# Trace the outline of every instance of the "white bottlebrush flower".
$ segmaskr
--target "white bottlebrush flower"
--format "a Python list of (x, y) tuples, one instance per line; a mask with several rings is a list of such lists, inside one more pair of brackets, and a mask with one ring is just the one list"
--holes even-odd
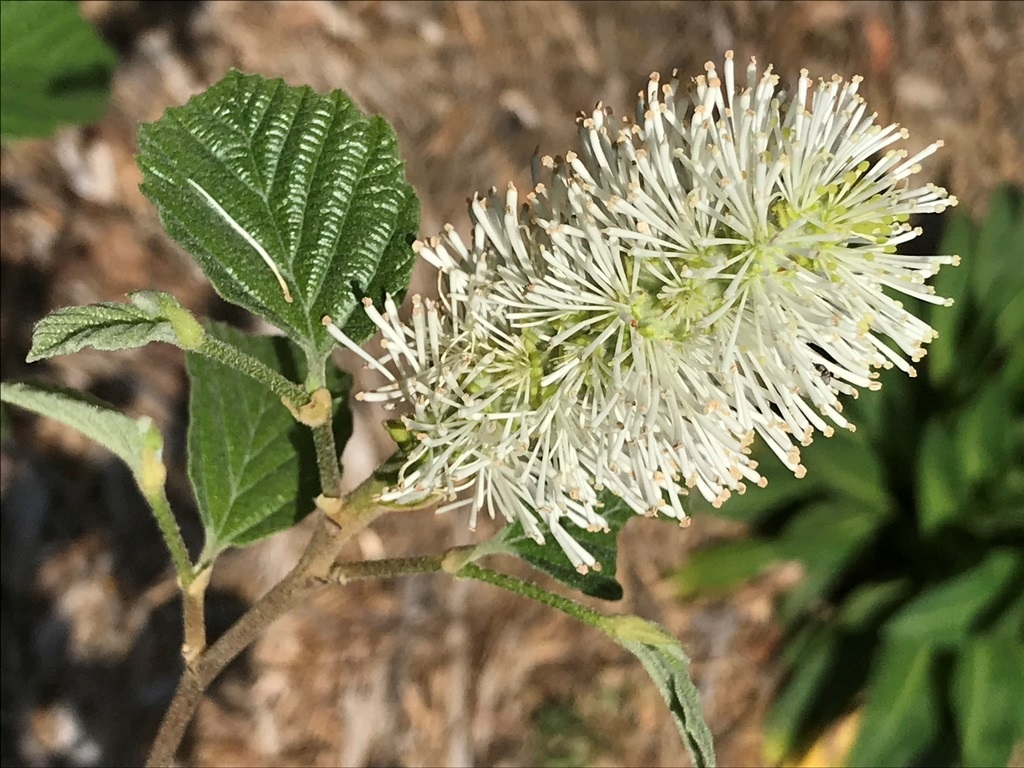
[[(413, 504), (435, 497), (445, 501), (439, 512), (470, 505), (472, 528), (481, 509), (500, 510), (508, 519), (521, 521), (527, 534), (542, 543), (550, 532), (580, 571), (601, 566), (566, 530), (563, 517), (577, 527), (593, 530), (606, 529), (591, 478), (568, 431), (544, 429), (538, 411), (541, 397), (536, 349), (529, 337), (507, 333), (495, 305), (487, 299), (488, 284), (495, 278), (486, 271), (487, 249), (481, 248), (474, 259), (459, 260), (459, 268), (441, 269), (440, 302), (413, 296), (411, 320), (403, 322), (391, 297), (386, 298), (383, 313), (364, 299), (365, 311), (381, 332), (383, 355), (374, 357), (346, 337), (329, 318), (323, 319), (330, 333), (388, 380), (382, 387), (356, 395), (361, 400), (383, 402), (386, 409), (400, 409), (401, 427), (409, 439), (402, 440), (405, 460), (396, 485), (381, 494), (384, 503)], [(417, 249), (439, 264), (435, 251), (417, 243)], [(438, 254), (445, 254), (444, 248), (435, 242)]]
[(844, 421), (838, 396), (876, 385), (874, 367), (896, 365), (908, 371), (933, 331), (903, 308), (893, 291), (937, 302), (924, 280), (955, 257), (899, 257), (894, 247), (918, 234), (905, 223), (909, 215), (956, 203), (937, 187), (911, 188), (907, 181), (935, 144), (911, 160), (896, 149), (870, 159), (905, 136), (897, 127), (879, 128), (856, 92), (859, 80), (811, 83), (804, 72), (793, 99), (785, 100), (770, 69), (759, 77), (752, 60), (745, 89), (737, 90), (730, 52), (720, 79), (713, 65), (693, 82), (691, 102), (676, 102), (678, 82), (662, 85), (655, 74), (641, 100), (637, 121), (616, 128), (602, 108), (580, 121), (581, 147), (556, 160), (545, 158), (546, 178), (521, 204), (515, 189), (471, 201), (472, 238), (464, 243), (452, 227), (416, 250), (440, 271), (438, 303), (414, 298), (411, 320), (403, 322), (390, 298), (381, 312), (368, 304), (366, 310), (383, 334), (383, 355), (373, 358), (328, 324), (331, 333), (389, 380), (363, 397), (402, 409), (406, 464), (383, 500), (404, 504), (443, 494), (447, 509), (469, 504), (473, 522), (482, 508), (519, 520), (538, 541), (550, 532), (579, 570), (600, 566), (573, 538), (573, 528), (605, 529), (597, 494), (607, 488), (640, 514), (662, 514), (686, 521), (682, 498), (692, 488), (716, 505), (764, 479), (748, 456), (750, 443), (758, 433), (791, 470), (802, 475), (798, 445)]
[[(803, 70), (795, 95), (787, 100), (770, 68), (759, 76), (753, 58), (746, 71), (747, 87), (737, 88), (732, 53), (727, 52), (722, 78), (711, 62), (691, 86), (688, 99), (678, 101), (679, 81), (663, 84), (655, 73), (641, 99), (637, 123), (615, 130), (601, 108), (581, 121), (581, 154), (567, 156), (566, 185), (583, 189), (591, 211), (606, 239), (640, 266), (652, 318), (677, 325), (667, 332), (683, 346), (711, 347), (712, 380), (725, 391), (733, 416), (757, 430), (792, 469), (797, 458), (789, 435), (806, 444), (815, 429), (830, 435), (829, 421), (847, 427), (837, 395), (856, 394), (857, 387), (877, 387), (875, 368), (896, 365), (910, 374), (934, 333), (928, 325), (907, 311), (894, 293), (945, 304), (924, 281), (956, 256), (902, 256), (895, 247), (921, 233), (906, 223), (911, 214), (939, 212), (956, 201), (935, 185), (913, 188), (908, 181), (941, 141), (912, 157), (889, 146), (907, 137), (897, 125), (879, 126), (857, 93), (860, 77), (846, 83), (837, 76), (814, 84)], [(564, 259), (579, 261), (578, 243), (571, 243)]]
[[(744, 491), (743, 478), (763, 483), (745, 452), (750, 437), (737, 421), (706, 412), (699, 364), (671, 357), (618, 310), (601, 307), (600, 320), (611, 327), (557, 330), (565, 324), (544, 324), (522, 315), (515, 287), (538, 276), (552, 255), (547, 233), (532, 213), (521, 221), (517, 193), (511, 186), (504, 200), (495, 195), (472, 201), (473, 239), (467, 246), (450, 226), (442, 238), (415, 245), (418, 253), (440, 269), (438, 302), (413, 297), (412, 318), (403, 323), (390, 297), (381, 312), (364, 300), (367, 314), (381, 331), (383, 354), (377, 358), (353, 343), (325, 318), (329, 332), (388, 380), (385, 384), (358, 397), (393, 408), (403, 404), (402, 424), (409, 437), (399, 481), (381, 497), (386, 503), (414, 503), (439, 494), (448, 498), (441, 511), (469, 504), (472, 525), (482, 507), (521, 521), (528, 534), (541, 542), (549, 532), (580, 571), (601, 566), (573, 537), (573, 529), (606, 530), (597, 493), (606, 487), (640, 513), (686, 518), (680, 499), (691, 485), (717, 504), (733, 490)], [(664, 379), (674, 370), (680, 384), (666, 396), (650, 384)], [(563, 304), (561, 315), (574, 310)]]

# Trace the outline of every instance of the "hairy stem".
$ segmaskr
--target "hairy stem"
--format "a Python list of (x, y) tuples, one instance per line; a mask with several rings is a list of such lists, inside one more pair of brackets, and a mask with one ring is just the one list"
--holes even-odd
[(312, 431), (323, 493), (325, 497), (337, 498), (341, 496), (341, 474), (334, 436), (332, 423), (329, 418), (325, 423), (312, 427)]
[(475, 544), (452, 548), (440, 554), (347, 563), (334, 563), (329, 572), (328, 581), (343, 584), (356, 580), (374, 578), (391, 578), (401, 576), (444, 571), (445, 562), (452, 554), (464, 552), (469, 553), (476, 549)]
[(605, 618), (602, 614), (575, 601), (548, 591), (532, 583), (485, 568), (471, 562), (463, 565), (454, 573), (459, 578), (470, 578), (494, 585), (554, 608), (594, 626), (600, 626)]
[[(140, 483), (143, 493), (153, 512), (162, 536), (170, 553), (179, 583), (183, 591), (195, 580), (195, 572), (180, 530), (172, 510), (167, 499), (162, 481), (152, 487), (147, 487), (148, 483)], [(160, 470), (166, 472), (161, 463)]]
[(302, 386), (291, 381), (259, 360), (249, 355), (230, 344), (215, 338), (206, 332), (196, 352), (226, 365), (258, 381), (283, 400), (291, 404), (295, 410), (309, 402), (310, 396)]

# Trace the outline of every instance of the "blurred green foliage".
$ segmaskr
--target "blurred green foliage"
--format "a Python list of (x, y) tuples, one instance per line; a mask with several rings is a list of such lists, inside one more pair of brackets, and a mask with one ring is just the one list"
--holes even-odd
[(777, 607), (787, 632), (782, 654), (788, 673), (767, 720), (766, 755), (773, 763), (796, 759), (837, 717), (860, 708), (860, 730), (847, 759), (849, 765), (1006, 765), (1014, 745), (1024, 743), (1024, 210), (1019, 192), (1005, 187), (994, 196), (981, 226), (957, 211), (947, 215), (940, 252), (961, 254), (961, 266), (944, 268), (934, 281), (938, 294), (955, 298), (954, 307), (914, 306), (940, 333), (912, 380), (897, 370), (883, 372), (881, 392), (866, 392), (846, 407), (858, 430), (818, 439), (803, 452), (808, 475), (800, 481), (781, 471), (769, 474), (769, 487), (734, 497), (717, 513), (750, 524), (751, 537), (712, 545), (696, 554), (675, 577), (683, 596), (722, 594), (780, 561), (800, 560), (807, 574)]
[(4, 139), (47, 136), (61, 125), (87, 123), (100, 119), (106, 109), (110, 80), (116, 61), (116, 55), (81, 16), (77, 3), (66, 0), (1, 0), (0, 5), (0, 136)]

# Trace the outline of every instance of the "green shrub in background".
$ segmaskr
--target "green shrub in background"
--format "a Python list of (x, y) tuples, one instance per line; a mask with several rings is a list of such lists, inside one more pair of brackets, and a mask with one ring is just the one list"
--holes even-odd
[(109, 84), (116, 60), (115, 54), (80, 15), (77, 3), (36, 0), (1, 0), (0, 5), (0, 136), (4, 139), (48, 136), (61, 125), (89, 123), (98, 119), (105, 113), (109, 92)]
[(940, 333), (912, 380), (895, 371), (881, 377), (883, 388), (848, 404), (859, 431), (819, 439), (803, 452), (808, 477), (799, 480), (777, 471), (764, 491), (733, 498), (718, 513), (750, 524), (750, 538), (716, 544), (696, 554), (677, 576), (683, 595), (723, 593), (778, 561), (800, 560), (807, 575), (783, 599), (778, 612), (788, 631), (782, 658), (789, 672), (767, 722), (766, 756), (774, 762), (795, 759), (832, 720), (861, 707), (860, 730), (847, 760), (850, 765), (961, 764), (983, 766), (1006, 765), (1014, 745), (1024, 743), (1024, 211), (1019, 193), (1005, 187), (992, 198), (987, 218), (979, 228), (961, 213), (949, 215), (940, 252), (961, 254), (961, 267), (942, 271), (935, 282), (937, 294), (956, 298), (954, 307), (920, 311)]

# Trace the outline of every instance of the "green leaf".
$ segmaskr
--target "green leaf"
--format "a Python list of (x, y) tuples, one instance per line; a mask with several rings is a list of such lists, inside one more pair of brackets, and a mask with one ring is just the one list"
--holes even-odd
[(495, 546), (505, 553), (517, 556), (566, 585), (587, 595), (613, 601), (621, 599), (623, 595), (623, 587), (615, 578), (617, 561), (617, 540), (619, 532), (633, 518), (637, 516), (626, 504), (606, 491), (601, 497), (604, 506), (601, 512), (609, 527), (609, 532), (598, 531), (594, 532), (573, 527), (572, 537), (592, 554), (601, 566), (601, 570), (591, 569), (583, 575), (573, 567), (552, 535), (546, 536), (544, 544), (540, 544), (527, 535), (522, 524), (518, 521), (504, 527), (495, 539)]
[(868, 686), (868, 699), (862, 714), (858, 736), (847, 759), (848, 766), (900, 766), (910, 764), (923, 755), (940, 732), (940, 705), (942, 698), (934, 679), (937, 660), (933, 650), (927, 643), (905, 642), (886, 643), (875, 663)]
[(309, 88), (288, 87), (284, 82), (233, 72), (182, 107), (169, 109), (159, 121), (139, 127), (138, 140), (144, 193), (156, 206), (167, 232), (195, 257), (222, 298), (246, 308), (280, 328), (312, 356), (324, 357), (335, 344), (320, 321), (328, 315), (358, 344), (370, 336), (374, 328), (358, 303), (365, 296), (378, 303), (387, 292), (401, 297), (408, 283), (413, 257), (411, 246), (419, 221), (419, 202), (405, 178), (394, 132), (382, 117), (365, 117), (340, 90), (321, 96)]
[(1009, 549), (994, 549), (980, 564), (925, 591), (896, 614), (885, 627), (886, 638), (946, 645), (959, 644), (984, 622), (986, 610), (997, 602), (1020, 579), (1024, 563), (1019, 553)]
[(6, 382), (0, 385), (0, 400), (55, 420), (77, 431), (108, 449), (126, 463), (152, 509), (181, 581), (185, 585), (191, 582), (194, 572), (178, 527), (166, 498), (165, 490), (166, 470), (162, 460), (163, 437), (149, 417), (132, 418), (116, 411), (110, 405), (82, 393), (53, 387)]
[(134, 476), (141, 477), (144, 450), (147, 444), (147, 436), (160, 435), (149, 417), (132, 418), (117, 411), (107, 404), (82, 393), (60, 388), (12, 382), (0, 383), (0, 396), (4, 401), (57, 421), (68, 426), (108, 449), (128, 465)]
[[(998, 343), (1003, 347), (1012, 348), (1016, 340), (1024, 337), (1024, 286), (1017, 293), (1009, 298), (996, 319), (996, 335)], [(1024, 248), (1024, 231), (1020, 236), (1021, 247)]]
[(959, 515), (964, 513), (966, 488), (961, 475), (960, 457), (952, 434), (934, 417), (926, 425), (922, 439), (918, 460), (916, 490), (918, 509), (918, 525), (924, 534), (931, 535), (944, 525), (956, 521)]
[(169, 312), (188, 313), (171, 294), (154, 291), (139, 291), (128, 295), (130, 303), (118, 303), (114, 302), (62, 308), (51, 313), (37, 323), (33, 332), (32, 347), (27, 358), (28, 362), (77, 352), (87, 347), (108, 351), (140, 347), (152, 342), (179, 343)]
[(109, 89), (109, 82), (116, 60), (115, 55), (80, 15), (77, 3), (36, 0), (3, 0), (0, 4), (0, 136), (6, 138), (47, 136), (61, 125), (92, 122), (104, 115)]
[(1007, 765), (1014, 743), (1024, 738), (1024, 708), (1020, 707), (1024, 699), (1024, 647), (1018, 642), (983, 639), (966, 644), (959, 655), (954, 672), (952, 704), (957, 717), (960, 742), (964, 765), (981, 767)]
[(690, 753), (694, 766), (716, 766), (711, 733), (705, 721), (700, 707), (699, 694), (689, 675), (689, 661), (679, 642), (645, 642), (617, 639), (618, 643), (628, 650), (640, 660), (668, 706), (672, 718)]
[(1024, 635), (1024, 588), (1018, 592), (1017, 597), (1011, 601), (991, 623), (986, 629), (986, 637), (1002, 640), (1008, 640), (1018, 644)]
[[(185, 355), (190, 382), (189, 471), (207, 537), (203, 560), (207, 562), (228, 546), (244, 546), (296, 524), (315, 507), (314, 500), (319, 491), (316, 461), (311, 432), (293, 419), (278, 397), (247, 376), (223, 364), (191, 352)], [(298, 377), (301, 352), (283, 337), (252, 337), (226, 326), (215, 324), (206, 329), (210, 335), (233, 345), (291, 379)]]
[(905, 468), (916, 464), (920, 432), (924, 422), (928, 404), (924, 402), (923, 392), (918, 379), (912, 379), (894, 367), (880, 372), (881, 391), (880, 419), (881, 427), (872, 443), (873, 451), (878, 462), (886, 468), (900, 468), (895, 473), (890, 469), (887, 478), (890, 487), (908, 480)]

